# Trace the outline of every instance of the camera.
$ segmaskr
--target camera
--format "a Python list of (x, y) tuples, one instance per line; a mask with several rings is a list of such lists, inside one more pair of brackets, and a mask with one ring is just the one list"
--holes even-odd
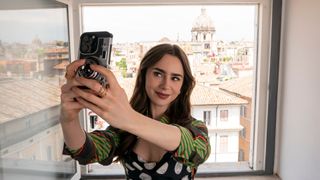
[(79, 67), (80, 68), (76, 71), (79, 76), (91, 79), (94, 79), (104, 86), (108, 85), (107, 84), (106, 78), (104, 76), (97, 72), (92, 70), (90, 67), (91, 64), (95, 64), (103, 66), (107, 68), (110, 68), (110, 61), (113, 35), (110, 33), (106, 31), (102, 31), (98, 32), (87, 32), (83, 33), (80, 37), (79, 55), (78, 59), (85, 59), (85, 64)]

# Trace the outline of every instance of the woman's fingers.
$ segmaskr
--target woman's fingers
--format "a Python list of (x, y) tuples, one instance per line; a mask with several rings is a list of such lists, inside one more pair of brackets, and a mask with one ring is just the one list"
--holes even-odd
[[(109, 70), (102, 66), (96, 65), (91, 65), (90, 68), (105, 77), (108, 83), (108, 87), (101, 85), (98, 81), (94, 79), (90, 79), (78, 76), (74, 73), (72, 78), (68, 80), (66, 85), (62, 86), (61, 90), (66, 95), (62, 97), (64, 98), (65, 106), (72, 106), (72, 108), (80, 107), (87, 108), (91, 110), (104, 119), (108, 121), (109, 124), (118, 124), (122, 122), (114, 121), (112, 117), (114, 117), (120, 114), (130, 108), (130, 106), (126, 94), (117, 81), (117, 80), (113, 73)], [(78, 62), (69, 66), (68, 67), (68, 72), (71, 71), (76, 70), (84, 63)], [(71, 111), (72, 109), (65, 107), (66, 109)], [(81, 88), (80, 86), (84, 87), (86, 88)], [(68, 93), (73, 92), (70, 94)]]
[(87, 90), (83, 90), (75, 87), (75, 88), (71, 89), (79, 96), (76, 97), (76, 101), (79, 103), (83, 105), (83, 107), (87, 108), (91, 110), (101, 117), (105, 119), (107, 119), (109, 107), (107, 107), (111, 104), (106, 99), (102, 99), (91, 92), (90, 92)]
[(79, 109), (84, 108), (82, 104), (80, 104), (75, 100), (77, 97), (77, 96), (74, 92), (70, 91), (64, 93), (62, 93), (60, 99), (61, 97), (61, 102), (62, 108), (67, 109)]
[(116, 89), (120, 87), (120, 86), (116, 78), (112, 72), (108, 69), (102, 66), (96, 65), (90, 65), (91, 69), (101, 74), (106, 78), (108, 85), (111, 89), (112, 91), (112, 89)]
[(105, 87), (99, 83), (95, 80), (85, 78), (81, 77), (76, 77), (77, 82), (81, 85), (86, 87), (90, 89), (97, 95), (101, 97), (104, 97), (106, 95), (107, 91), (107, 87)]
[(75, 101), (74, 98), (78, 97), (77, 96), (74, 92), (70, 91), (66, 92), (61, 94), (61, 100), (62, 102), (66, 102)]
[(99, 96), (102, 98), (106, 96), (107, 94), (107, 89), (105, 87), (101, 86), (100, 87), (100, 88), (97, 94)]
[(62, 93), (66, 93), (72, 90), (70, 89), (75, 86), (83, 86), (83, 84), (82, 84), (76, 80), (74, 79), (76, 78), (71, 78), (73, 79), (68, 80), (68, 82), (61, 87), (61, 91)]
[(106, 115), (105, 111), (106, 113), (105, 109), (101, 109), (100, 107), (96, 105), (91, 102), (89, 102), (82, 98), (77, 98), (77, 101), (85, 107), (91, 110), (101, 117), (106, 118), (105, 115)]
[(61, 88), (61, 92), (62, 94), (65, 93), (69, 92), (71, 89), (72, 85), (70, 83), (68, 84), (64, 84)]
[(85, 62), (85, 60), (83, 59), (79, 60), (76, 60), (74, 61), (66, 67), (66, 71), (65, 78), (68, 80), (74, 78), (76, 75), (76, 73), (79, 67), (83, 65)]
[[(104, 67), (99, 65), (90, 65), (90, 68), (94, 71), (95, 71), (99, 73), (107, 79), (107, 83), (108, 83), (107, 87), (102, 86), (97, 80), (93, 79), (86, 78), (78, 76), (72, 77), (80, 84), (72, 83), (67, 83), (72, 85), (69, 86), (64, 89), (73, 88), (70, 86), (84, 86), (87, 88), (92, 89), (95, 94), (101, 96), (99, 97), (103, 97), (105, 96), (107, 92), (106, 89), (114, 90), (116, 91), (120, 89), (118, 88), (121, 88), (116, 79), (114, 75), (111, 71)], [(72, 66), (68, 67), (68, 71), (70, 71), (74, 69), (74, 67), (80, 67), (78, 66), (82, 64), (80, 61), (77, 65), (72, 64)]]
[[(100, 99), (103, 98), (98, 96), (97, 97), (98, 93), (95, 89), (93, 94), (92, 90), (88, 89), (81, 89), (77, 87), (73, 87), (72, 90), (77, 96), (78, 97), (80, 97), (86, 101), (87, 101), (100, 107), (103, 108), (105, 107), (105, 100)], [(104, 97), (106, 94), (107, 96), (107, 91), (104, 87), (105, 91)], [(100, 86), (101, 88), (101, 85)]]
[(66, 109), (75, 110), (79, 110), (85, 108), (84, 105), (76, 101), (70, 102), (72, 101), (68, 102), (62, 103), (62, 108)]

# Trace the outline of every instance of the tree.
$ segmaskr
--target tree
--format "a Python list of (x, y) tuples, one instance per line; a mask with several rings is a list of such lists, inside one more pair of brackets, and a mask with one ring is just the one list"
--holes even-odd
[(123, 78), (124, 77), (126, 77), (127, 67), (126, 58), (121, 58), (121, 60), (115, 64), (117, 65), (116, 66), (121, 70)]

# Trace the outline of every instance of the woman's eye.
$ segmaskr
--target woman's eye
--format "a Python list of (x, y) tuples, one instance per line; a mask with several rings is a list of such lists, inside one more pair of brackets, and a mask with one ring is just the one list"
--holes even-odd
[(175, 81), (180, 81), (180, 78), (178, 77), (172, 77), (172, 80)]
[(162, 77), (162, 74), (159, 72), (153, 72), (154, 76), (158, 77)]

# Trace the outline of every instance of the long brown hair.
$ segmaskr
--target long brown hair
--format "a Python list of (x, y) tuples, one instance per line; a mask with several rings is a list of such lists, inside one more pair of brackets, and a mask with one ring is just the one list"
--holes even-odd
[[(149, 116), (150, 112), (150, 100), (146, 93), (145, 86), (146, 75), (147, 69), (157, 63), (164, 55), (168, 54), (177, 57), (180, 61), (182, 65), (184, 72), (184, 77), (183, 82), (180, 93), (176, 99), (172, 102), (165, 113), (170, 121), (169, 123), (176, 124), (186, 127), (190, 125), (192, 120), (191, 115), (191, 107), (190, 98), (193, 87), (194, 89), (195, 82), (194, 78), (192, 74), (188, 59), (186, 55), (182, 49), (178, 45), (164, 44), (160, 44), (152, 48), (146, 53), (141, 62), (138, 71), (137, 77), (133, 94), (131, 98), (130, 103), (133, 109), (138, 112), (147, 116)], [(137, 140), (136, 136), (127, 132), (122, 132), (120, 135), (120, 144), (118, 149), (116, 155), (118, 155), (118, 160), (122, 160), (125, 152), (129, 149), (132, 149)]]

